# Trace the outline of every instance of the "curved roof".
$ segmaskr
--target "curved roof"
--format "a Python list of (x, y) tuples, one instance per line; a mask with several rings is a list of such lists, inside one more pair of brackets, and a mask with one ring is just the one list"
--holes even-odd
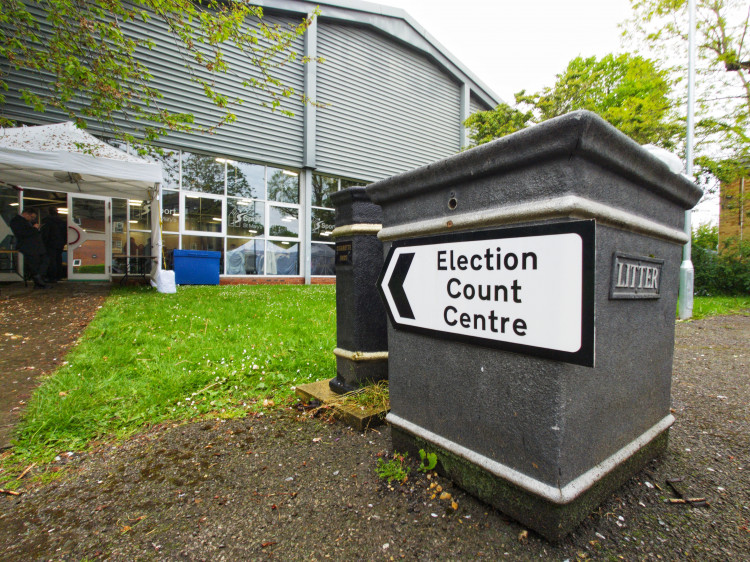
[(312, 12), (316, 7), (320, 8), (319, 21), (331, 20), (344, 21), (371, 27), (422, 52), (431, 58), (459, 81), (467, 83), (471, 89), (472, 93), (489, 106), (493, 108), (503, 100), (486, 85), (431, 35), (403, 9), (359, 0), (326, 0), (315, 2), (303, 0), (254, 0), (253, 4), (271, 11), (280, 11), (307, 14)]

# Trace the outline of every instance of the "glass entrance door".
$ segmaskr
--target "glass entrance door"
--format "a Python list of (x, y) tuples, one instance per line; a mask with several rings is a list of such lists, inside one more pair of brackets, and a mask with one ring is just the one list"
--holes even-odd
[(68, 280), (110, 280), (111, 248), (111, 198), (86, 195), (68, 194), (68, 251), (67, 255), (68, 271)]

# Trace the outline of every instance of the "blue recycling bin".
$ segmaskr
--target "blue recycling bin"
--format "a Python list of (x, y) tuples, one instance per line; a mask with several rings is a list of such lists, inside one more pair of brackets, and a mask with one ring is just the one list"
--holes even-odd
[(173, 260), (175, 276), (175, 283), (178, 285), (219, 285), (220, 263), (221, 252), (215, 251), (183, 250), (176, 249), (173, 252)]

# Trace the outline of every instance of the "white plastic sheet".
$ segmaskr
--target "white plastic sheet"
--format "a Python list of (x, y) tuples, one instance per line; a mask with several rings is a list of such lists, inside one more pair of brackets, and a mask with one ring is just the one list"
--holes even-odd
[(156, 282), (152, 281), (152, 286), (156, 287), (158, 292), (168, 294), (177, 292), (175, 280), (175, 273), (171, 270), (159, 270), (156, 274)]

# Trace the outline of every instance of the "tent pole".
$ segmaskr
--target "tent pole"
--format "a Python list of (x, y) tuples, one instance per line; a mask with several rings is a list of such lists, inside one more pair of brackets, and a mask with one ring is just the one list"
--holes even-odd
[(151, 198), (151, 254), (155, 259), (154, 268), (152, 268), (152, 279), (155, 279), (162, 267), (162, 251), (161, 228), (161, 205), (160, 203), (161, 183), (157, 182), (154, 186), (154, 191)]

